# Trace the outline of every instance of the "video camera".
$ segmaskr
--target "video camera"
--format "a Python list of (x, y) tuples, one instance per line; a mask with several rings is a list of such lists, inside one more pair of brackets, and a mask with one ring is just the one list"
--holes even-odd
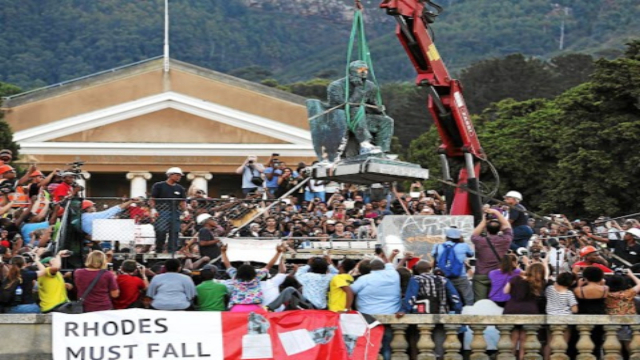
[(82, 173), (82, 166), (86, 163), (83, 161), (77, 161), (70, 163), (65, 164), (71, 167), (64, 171), (74, 173), (76, 178), (85, 179), (83, 174)]

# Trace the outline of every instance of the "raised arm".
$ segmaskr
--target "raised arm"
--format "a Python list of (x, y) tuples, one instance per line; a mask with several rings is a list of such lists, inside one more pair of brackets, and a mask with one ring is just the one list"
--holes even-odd
[(477, 225), (472, 234), (474, 236), (480, 236), (484, 230), (486, 226), (486, 217), (483, 216), (481, 222)]
[(225, 244), (221, 247), (221, 251), (222, 261), (226, 269), (230, 269), (231, 267), (231, 265), (227, 255), (227, 250), (228, 246), (229, 245)]
[(41, 188), (46, 187), (52, 180), (55, 175), (59, 173), (60, 170), (58, 169), (54, 169), (49, 175), (38, 183), (38, 186)]
[(17, 185), (22, 185), (27, 182), (29, 181), (30, 175), (32, 173), (35, 171), (36, 171), (37, 167), (36, 168), (35, 164), (31, 164), (26, 173), (18, 180)]
[(393, 263), (393, 261), (397, 256), (400, 252), (398, 249), (394, 249), (391, 253), (390, 257), (389, 258), (389, 263)]
[(273, 266), (279, 258), (284, 250), (284, 247), (281, 245), (277, 245), (276, 248), (276, 253), (265, 267), (265, 268), (267, 271), (273, 267)]

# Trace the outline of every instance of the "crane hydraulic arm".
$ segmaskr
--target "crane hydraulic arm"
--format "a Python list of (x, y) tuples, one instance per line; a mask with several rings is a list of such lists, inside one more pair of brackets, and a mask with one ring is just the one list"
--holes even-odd
[[(429, 27), (442, 10), (440, 6), (428, 0), (384, 0), (379, 7), (386, 9), (387, 14), (393, 16), (397, 22), (396, 34), (417, 72), (416, 85), (428, 88), (428, 108), (433, 118), (442, 142), (439, 150), (443, 169), (444, 180), (451, 181), (448, 159), (462, 159), (465, 164), (458, 177), (456, 192), (450, 191), (447, 195), (451, 215), (474, 215), (476, 222), (480, 221), (482, 214), (481, 198), (477, 195), (479, 188), (478, 176), (480, 169), (480, 160), (487, 160), (481, 147), (462, 94), (462, 87), (459, 81), (451, 78), (429, 32)], [(464, 188), (475, 190), (476, 194), (468, 192)]]

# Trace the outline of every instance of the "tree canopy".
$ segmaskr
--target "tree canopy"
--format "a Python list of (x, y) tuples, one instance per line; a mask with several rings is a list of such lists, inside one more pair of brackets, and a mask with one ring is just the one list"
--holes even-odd
[[(481, 144), (501, 175), (502, 191), (517, 190), (524, 194), (526, 204), (534, 210), (591, 216), (627, 214), (640, 211), (640, 189), (634, 185), (640, 173), (640, 156), (634, 150), (640, 140), (640, 41), (633, 41), (628, 47), (624, 57), (613, 60), (601, 59), (595, 62), (593, 74), (590, 81), (575, 87), (551, 99), (534, 99), (523, 101), (508, 99), (494, 104), (474, 119)], [(439, 142), (434, 128), (411, 143), (410, 159), (429, 166), (434, 176), (439, 176), (435, 148)]]
[[(8, 149), (12, 151), (14, 158), (17, 158), (19, 149), (19, 145), (13, 141), (13, 133), (8, 123), (3, 119), (4, 113), (0, 110), (0, 149)], [(2, 98), (5, 97), (20, 93), (22, 91), (19, 87), (9, 84), (0, 82), (0, 105), (2, 105)]]

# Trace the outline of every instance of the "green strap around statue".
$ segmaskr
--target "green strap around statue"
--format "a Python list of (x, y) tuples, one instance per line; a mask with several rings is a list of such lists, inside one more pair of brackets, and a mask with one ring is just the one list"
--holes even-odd
[(358, 57), (367, 64), (371, 78), (376, 86), (377, 90), (376, 96), (378, 105), (382, 106), (382, 102), (380, 90), (375, 75), (368, 45), (366, 39), (362, 10), (356, 10), (354, 17), (348, 48), (347, 57), (345, 93), (345, 108), (347, 123), (350, 130), (354, 132), (357, 125), (365, 116), (365, 98), (362, 99), (357, 112), (353, 118), (351, 118), (350, 110), (349, 91), (349, 67), (351, 60), (354, 43), (357, 41)]

